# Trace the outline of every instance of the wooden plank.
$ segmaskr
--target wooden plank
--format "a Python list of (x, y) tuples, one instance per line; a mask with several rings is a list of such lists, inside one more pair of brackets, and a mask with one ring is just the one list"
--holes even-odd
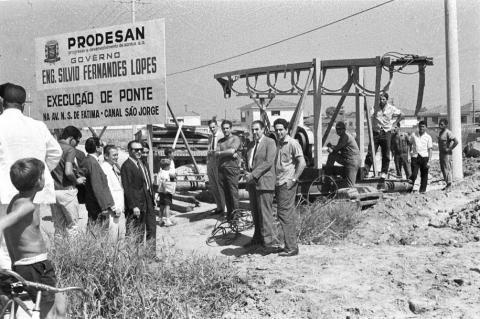
[(194, 206), (181, 201), (173, 200), (172, 203), (171, 207), (170, 205), (171, 210), (176, 211), (182, 213), (189, 212), (193, 210)]
[(353, 59), (331, 60), (323, 60), (322, 63), (322, 69), (329, 68), (344, 68), (357, 66), (360, 67), (374, 67), (377, 65), (377, 61), (381, 58), (377, 56), (376, 58), (367, 58)]
[[(337, 116), (346, 98), (346, 96), (342, 96), (339, 101), (336, 108), (334, 113), (323, 136), (322, 141), (321, 148), (325, 143), (326, 139), (327, 139), (334, 122), (335, 122)], [(350, 89), (352, 85), (353, 81), (350, 75), (346, 84), (343, 86), (342, 91), (347, 93)]]
[(239, 203), (239, 208), (241, 209), (250, 210), (250, 202), (247, 200), (240, 200)]
[(296, 107), (289, 124), (290, 128), (290, 136), (294, 138), (298, 127), (299, 119), (300, 121), (300, 116), (303, 116), (304, 103), (305, 99), (308, 94), (308, 90), (310, 86), (310, 82), (312, 81), (312, 78), (314, 71), (313, 69), (310, 69), (305, 85), (304, 90)]
[(322, 103), (321, 90), (322, 80), (321, 63), (319, 59), (314, 59), (314, 68), (313, 85), (314, 91), (313, 102), (314, 124), (314, 155), (313, 153), (314, 160), (314, 164), (315, 168), (320, 169), (322, 166), (322, 145), (320, 144), (322, 139), (322, 117), (321, 119)]
[(247, 75), (251, 76), (264, 74), (269, 73), (282, 72), (289, 71), (294, 70), (292, 71), (303, 70), (309, 70), (313, 66), (311, 61), (307, 62), (304, 62), (288, 64), (276, 65), (246, 69), (242, 69), (234, 71), (216, 74), (214, 76), (215, 79), (226, 77), (238, 76), (243, 79)]
[[(199, 171), (197, 163), (194, 156), (193, 156), (191, 151), (187, 140), (182, 130), (180, 130), (181, 135), (185, 145), (194, 165), (195, 173), (199, 173)], [(181, 127), (180, 126), (170, 106), (168, 100), (167, 102), (167, 106), (173, 119), (177, 126), (177, 127)]]
[[(355, 98), (356, 122), (356, 141), (359, 148), (360, 158), (362, 159), (361, 163), (361, 167), (364, 167), (364, 163), (363, 159), (365, 158), (364, 146), (365, 142), (364, 121), (365, 115), (364, 110), (361, 106), (360, 99), (359, 90), (356, 86), (355, 91), (357, 95)], [(363, 76), (363, 70), (358, 67), (355, 70), (355, 81), (360, 82), (360, 71)]]
[(374, 150), (374, 146), (373, 133), (371, 117), (370, 111), (366, 102), (366, 97), (364, 97), (364, 107), (366, 115), (367, 123), (367, 127), (369, 135), (369, 147), (370, 147), (369, 151), (371, 152), (372, 156), (372, 163), (374, 170), (374, 177), (378, 176), (377, 175), (376, 158)]
[(173, 194), (173, 199), (179, 201), (194, 204), (195, 206), (199, 206), (200, 204), (200, 202), (193, 196), (177, 194)]

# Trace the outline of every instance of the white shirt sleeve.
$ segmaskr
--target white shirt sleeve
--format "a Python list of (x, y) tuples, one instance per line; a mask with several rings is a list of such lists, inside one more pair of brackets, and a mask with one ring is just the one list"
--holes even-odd
[(46, 139), (46, 149), (45, 162), (49, 170), (51, 171), (56, 167), (60, 160), (62, 155), (62, 150), (58, 142), (48, 130), (45, 124), (42, 123), (45, 131)]

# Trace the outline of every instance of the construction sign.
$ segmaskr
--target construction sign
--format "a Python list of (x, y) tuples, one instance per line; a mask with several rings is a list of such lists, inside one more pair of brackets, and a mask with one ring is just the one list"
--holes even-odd
[(44, 121), (49, 128), (62, 128), (71, 124), (77, 127), (149, 124), (165, 123), (166, 97), (165, 28), (163, 19), (130, 24), (113, 26), (39, 38), (35, 42), (37, 95), (33, 102), (32, 112), (34, 117)]

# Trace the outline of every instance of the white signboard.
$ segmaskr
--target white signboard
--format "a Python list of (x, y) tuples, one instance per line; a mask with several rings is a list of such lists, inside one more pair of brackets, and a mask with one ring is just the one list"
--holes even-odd
[(121, 25), (38, 38), (35, 43), (37, 95), (31, 110), (39, 110), (34, 116), (44, 121), (49, 128), (62, 128), (71, 124), (77, 127), (165, 123), (166, 95), (165, 35), (164, 19)]

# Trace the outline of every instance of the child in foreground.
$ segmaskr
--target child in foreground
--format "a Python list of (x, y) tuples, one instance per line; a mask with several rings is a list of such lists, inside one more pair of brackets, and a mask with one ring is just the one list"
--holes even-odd
[[(44, 173), (45, 167), (42, 161), (35, 158), (26, 158), (15, 161), (10, 170), (10, 176), (12, 183), (19, 192), (11, 201), (7, 210), (7, 215), (0, 219), (0, 232), (4, 233), (6, 244), (12, 263), (12, 270), (28, 281), (36, 282), (52, 286), (56, 286), (56, 276), (52, 263), (48, 259), (46, 246), (40, 230), (40, 218), (39, 211), (33, 201), (37, 192), (44, 188)], [(43, 291), (41, 295), (40, 312), (40, 318), (65, 318), (66, 301), (63, 295)], [(36, 302), (38, 290), (33, 288), (25, 288), (33, 301)]]
[(165, 158), (160, 161), (160, 170), (157, 176), (157, 183), (158, 187), (160, 212), (161, 221), (161, 225), (166, 227), (173, 226), (174, 224), (170, 217), (170, 207), (172, 203), (173, 195), (175, 192), (176, 185), (175, 178), (176, 178), (175, 174), (171, 169), (171, 159)]

